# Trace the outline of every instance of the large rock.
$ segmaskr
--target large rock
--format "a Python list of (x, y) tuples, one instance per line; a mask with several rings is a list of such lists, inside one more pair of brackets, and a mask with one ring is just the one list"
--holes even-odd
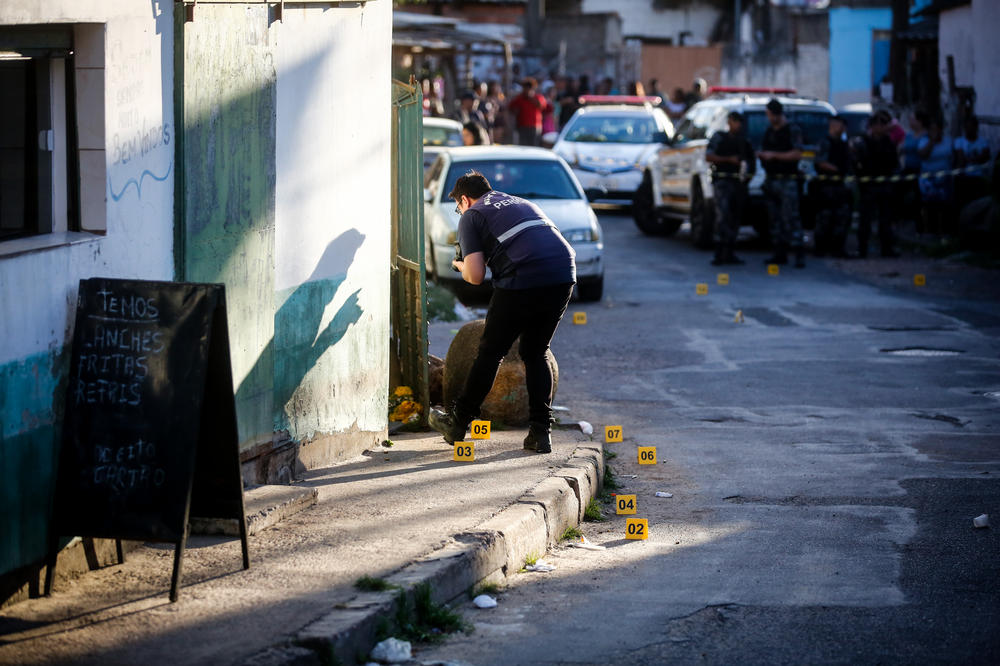
[[(515, 341), (500, 365), (494, 385), (481, 407), (481, 418), (491, 420), (497, 425), (522, 426), (528, 424), (528, 405), (524, 366), (518, 352), (519, 341)], [(449, 347), (445, 360), (443, 380), (444, 405), (450, 405), (461, 392), (476, 356), (485, 321), (477, 320), (465, 324), (456, 335)], [(550, 350), (547, 355), (554, 379), (554, 391), (558, 384), (558, 365)]]
[(429, 355), (429, 366), (428, 370), (429, 390), (429, 398), (431, 404), (443, 404), (443, 377), (445, 361), (437, 356)]

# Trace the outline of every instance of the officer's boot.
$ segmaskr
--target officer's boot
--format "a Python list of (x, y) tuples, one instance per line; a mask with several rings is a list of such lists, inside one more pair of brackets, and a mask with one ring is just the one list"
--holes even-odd
[(457, 441), (462, 440), (465, 436), (467, 429), (473, 418), (467, 418), (459, 414), (457, 408), (454, 406), (445, 411), (432, 408), (428, 416), (428, 422), (430, 426), (441, 434), (446, 442), (452, 445)]
[(787, 246), (783, 244), (778, 244), (776, 246), (774, 255), (764, 260), (764, 264), (773, 264), (784, 265), (788, 263), (787, 250)]
[(722, 265), (726, 263), (727, 253), (727, 246), (720, 241), (716, 245), (715, 255), (711, 262), (711, 265), (716, 266)]
[(729, 243), (726, 248), (726, 253), (724, 259), (724, 264), (735, 265), (741, 265), (745, 264), (745, 261), (734, 254), (733, 243)]
[(523, 449), (530, 450), (543, 454), (551, 453), (551, 438), (550, 425), (544, 424), (531, 423), (529, 426), (529, 431), (523, 442)]
[(799, 246), (795, 248), (795, 261), (794, 268), (805, 268), (805, 251), (803, 246)]

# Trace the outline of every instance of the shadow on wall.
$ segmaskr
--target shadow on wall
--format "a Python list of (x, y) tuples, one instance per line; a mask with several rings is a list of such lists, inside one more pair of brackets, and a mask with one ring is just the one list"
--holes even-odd
[[(266, 378), (273, 376), (276, 431), (288, 429), (295, 410), (288, 405), (297, 390), (325, 352), (343, 338), (349, 327), (361, 319), (363, 311), (359, 304), (359, 289), (350, 294), (327, 322), (327, 309), (337, 300), (341, 285), (346, 281), (346, 274), (365, 238), (359, 231), (353, 229), (345, 232), (330, 242), (312, 273), (305, 282), (293, 289), (276, 313), (274, 335), (238, 388), (236, 396), (239, 403)], [(331, 399), (337, 397), (332, 394), (324, 398)], [(269, 367), (272, 359), (274, 368)]]

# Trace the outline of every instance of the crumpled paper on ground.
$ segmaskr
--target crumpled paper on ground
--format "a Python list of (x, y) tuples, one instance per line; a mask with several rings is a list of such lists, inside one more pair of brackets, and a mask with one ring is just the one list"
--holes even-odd
[(526, 571), (537, 572), (550, 572), (555, 570), (555, 566), (545, 562), (544, 560), (537, 560), (535, 564), (526, 565), (525, 568)]

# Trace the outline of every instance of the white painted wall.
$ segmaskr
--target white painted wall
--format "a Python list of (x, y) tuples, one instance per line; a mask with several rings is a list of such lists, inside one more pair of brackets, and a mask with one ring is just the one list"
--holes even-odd
[[(94, 67), (78, 93), (83, 105), (104, 105), (104, 113), (94, 117), (99, 126), (80, 126), (80, 148), (93, 147), (81, 167), (83, 179), (99, 177), (97, 192), (106, 193), (83, 205), (106, 220), (107, 235), (80, 234), (60, 237), (59, 245), (50, 238), (0, 242), (0, 365), (64, 346), (74, 313), (78, 280), (95, 276), (170, 280), (173, 275), (173, 110), (171, 93), (173, 82), (173, 42), (172, 1), (140, 2), (133, 0), (4, 0), (0, 5), (0, 25), (59, 23), (104, 23), (104, 68)], [(55, 245), (10, 257), (11, 249), (35, 247), (39, 245)], [(103, 134), (103, 144), (98, 148), (92, 142)], [(145, 155), (132, 149), (143, 144)]]
[(623, 22), (622, 33), (627, 37), (672, 38), (674, 45), (679, 45), (679, 34), (684, 31), (692, 33), (686, 38), (685, 44), (691, 46), (701, 46), (708, 45), (708, 40), (719, 15), (719, 10), (710, 5), (692, 1), (689, 6), (682, 9), (655, 9), (651, 0), (582, 0), (582, 13), (618, 12)]
[(1000, 88), (997, 84), (997, 76), (1000, 71), (1000, 49), (996, 45), (997, 36), (1000, 32), (1000, 3), (995, 0), (974, 0), (970, 5), (941, 12), (939, 24), (939, 72), (941, 80), (942, 103), (948, 117), (949, 112), (947, 60), (949, 55), (954, 57), (956, 85), (961, 86), (973, 86), (977, 94), (976, 113), (982, 117), (981, 134), (990, 140), (994, 151), (1000, 148)]
[(792, 87), (801, 95), (813, 96), (825, 100), (829, 98), (829, 77), (830, 59), (828, 49), (818, 44), (801, 44), (797, 47), (798, 56), (795, 60), (785, 59), (775, 64), (748, 64), (744, 66), (723, 67), (721, 85), (730, 86), (755, 86)]
[(390, 84), (391, 2), (373, 2), (364, 7), (329, 9), (286, 6), (283, 22), (277, 26), (276, 247), (276, 279), (277, 305), (280, 309), (295, 289), (306, 282), (339, 282), (316, 331), (305, 331), (312, 337), (324, 330), (338, 311), (356, 297), (362, 316), (337, 343), (325, 351), (292, 398), (295, 409), (286, 409), (293, 438), (302, 439), (321, 433), (351, 430), (382, 431), (386, 425), (388, 372), (391, 145)]

